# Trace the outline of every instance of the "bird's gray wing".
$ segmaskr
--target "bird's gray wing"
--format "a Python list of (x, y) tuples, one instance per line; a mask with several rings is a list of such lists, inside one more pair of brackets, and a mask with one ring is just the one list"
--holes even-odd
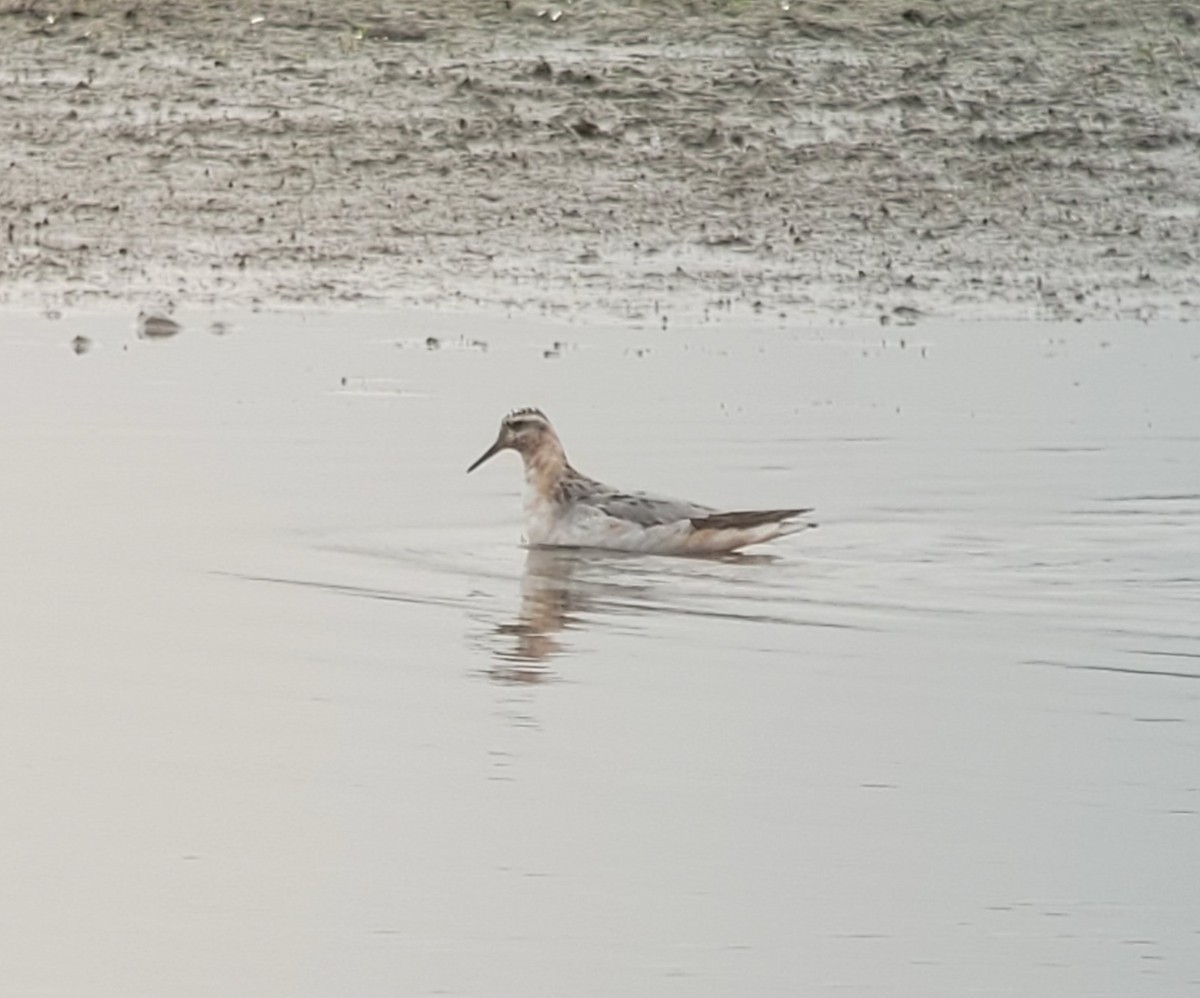
[(708, 516), (717, 513), (715, 509), (691, 502), (663, 497), (641, 492), (624, 492), (590, 480), (578, 480), (566, 486), (564, 500), (595, 508), (609, 516), (646, 527), (678, 522), (692, 518)]

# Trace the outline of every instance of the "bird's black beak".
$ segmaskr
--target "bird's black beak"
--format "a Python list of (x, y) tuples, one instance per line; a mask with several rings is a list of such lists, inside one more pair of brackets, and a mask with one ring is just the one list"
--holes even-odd
[(503, 436), (501, 435), (492, 446), (467, 468), (467, 473), (470, 473), (505, 448)]

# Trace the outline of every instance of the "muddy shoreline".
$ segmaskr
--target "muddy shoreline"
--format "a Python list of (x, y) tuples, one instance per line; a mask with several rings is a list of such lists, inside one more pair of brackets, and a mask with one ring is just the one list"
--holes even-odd
[(0, 133), (6, 137), (0, 182), (0, 305), (61, 307), (372, 303), (502, 307), (660, 322), (737, 314), (913, 320), (921, 316), (1187, 319), (1200, 315), (1200, 148), (1200, 8), (1193, 4), (912, 2), (563, 4), (487, 3), (320, 5), (286, 1), (260, 4), (10, 3), (0, 6)]

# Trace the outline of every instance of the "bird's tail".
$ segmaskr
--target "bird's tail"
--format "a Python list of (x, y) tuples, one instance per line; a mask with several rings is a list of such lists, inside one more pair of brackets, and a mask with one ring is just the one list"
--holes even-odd
[(816, 525), (796, 519), (812, 512), (812, 508), (723, 512), (700, 517), (691, 517), (691, 525), (698, 530), (742, 529), (769, 524), (778, 524), (781, 528), (780, 534), (797, 532)]

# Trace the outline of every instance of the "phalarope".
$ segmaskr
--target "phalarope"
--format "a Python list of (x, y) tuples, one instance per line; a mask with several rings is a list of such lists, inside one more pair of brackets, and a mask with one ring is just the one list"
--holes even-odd
[(497, 441), (466, 469), (469, 473), (503, 450), (515, 449), (523, 459), (527, 488), (524, 503), (526, 542), (534, 546), (590, 547), (657, 554), (719, 554), (804, 530), (816, 525), (799, 519), (812, 509), (722, 511), (692, 502), (661, 497), (639, 492), (623, 492), (582, 475), (570, 465), (560, 440), (546, 416), (536, 408), (520, 408), (503, 417)]

